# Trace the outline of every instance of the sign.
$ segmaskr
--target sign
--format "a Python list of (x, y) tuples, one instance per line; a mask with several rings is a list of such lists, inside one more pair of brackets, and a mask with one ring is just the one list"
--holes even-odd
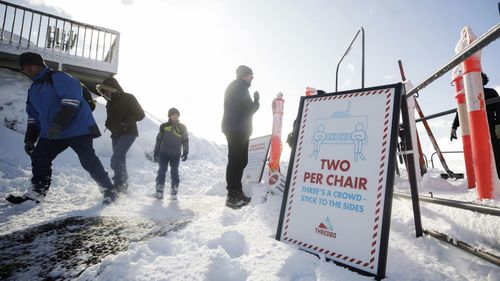
[(266, 182), (266, 184), (271, 192), (275, 194), (283, 195), (286, 183), (286, 179), (280, 172), (276, 171), (270, 174)]
[(249, 143), (248, 152), (248, 164), (244, 170), (242, 178), (242, 182), (247, 183), (260, 183), (264, 169), (268, 154), (271, 139), (271, 135), (250, 139)]
[(296, 136), (296, 145), (291, 155), (276, 238), (281, 241), (296, 245), (306, 251), (317, 254), (378, 278), (384, 278), (389, 236), (397, 136), (402, 85), (397, 84), (318, 96), (302, 97), (299, 110), (299, 130)]

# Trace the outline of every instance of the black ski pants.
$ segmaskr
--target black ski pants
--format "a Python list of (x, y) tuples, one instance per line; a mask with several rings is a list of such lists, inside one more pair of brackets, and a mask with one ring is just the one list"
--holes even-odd
[(103, 190), (112, 190), (113, 186), (111, 181), (108, 175), (99, 159), (96, 155), (93, 146), (93, 138), (91, 134), (62, 139), (52, 139), (40, 138), (37, 143), (35, 148), (31, 156), (33, 177), (31, 181), (35, 185), (42, 184), (46, 186), (44, 189), (48, 189), (50, 185), (52, 173), (52, 169), (51, 168), (53, 160), (61, 153), (69, 147), (71, 147), (76, 153), (82, 166), (98, 184)]
[(228, 163), (226, 169), (226, 178), (228, 194), (230, 196), (239, 192), (242, 191), (242, 185), (241, 181), (244, 169), (247, 165), (248, 161), (248, 155), (249, 135), (242, 133), (227, 132), (225, 133), (228, 144)]

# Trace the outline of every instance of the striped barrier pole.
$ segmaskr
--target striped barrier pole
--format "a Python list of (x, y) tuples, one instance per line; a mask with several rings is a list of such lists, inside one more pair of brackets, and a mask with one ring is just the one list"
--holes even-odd
[[(463, 78), (470, 129), (471, 143), (476, 183), (477, 191), (479, 199), (493, 199), (493, 175), (496, 175), (495, 161), (494, 161), (485, 106), (484, 91), (482, 81), (481, 72), (480, 51), (467, 58), (463, 63)], [(456, 47), (456, 53), (460, 52), (473, 42), (476, 38), (471, 29), (467, 26), (462, 29), (460, 40)]]
[(281, 142), (282, 128), (282, 124), (284, 104), (283, 94), (281, 92), (277, 94), (277, 97), (272, 101), (273, 119), (271, 145), (270, 154), (268, 164), (271, 173), (276, 171), (280, 171), (280, 159), (282, 146)]
[(457, 104), (457, 112), (460, 124), (464, 156), (468, 187), (470, 189), (475, 188), (475, 179), (472, 153), (470, 132), (468, 116), (467, 115), (467, 111), (465, 95), (463, 85), (462, 67), (459, 65), (453, 69), (452, 76), (452, 82), (454, 86), (455, 90), (455, 97)]

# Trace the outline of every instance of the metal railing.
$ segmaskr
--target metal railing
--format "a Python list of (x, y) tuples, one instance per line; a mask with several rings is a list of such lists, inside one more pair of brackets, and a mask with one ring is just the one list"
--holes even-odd
[(338, 77), (339, 67), (341, 63), (345, 57), (350, 51), (352, 47), (352, 46), (360, 32), (361, 32), (362, 36), (362, 59), (361, 64), (362, 62), (361, 77), (361, 88), (364, 88), (365, 67), (365, 37), (364, 28), (360, 27), (357, 31), (351, 42), (345, 52), (342, 56), (337, 65), (336, 70), (335, 91), (336, 92), (338, 92)]
[(469, 57), (486, 46), (500, 37), (500, 24), (497, 24), (484, 34), (468, 46), (458, 54), (450, 60), (450, 61), (440, 68), (421, 83), (406, 93), (406, 98), (410, 97), (430, 84), (442, 76)]
[(0, 44), (5, 45), (9, 45), (18, 49), (33, 49), (33, 51), (51, 51), (80, 58), (114, 64), (118, 58), (118, 51), (120, 34), (116, 31), (79, 22), (67, 19), (0, 0), (0, 18), (3, 20), (0, 24)]

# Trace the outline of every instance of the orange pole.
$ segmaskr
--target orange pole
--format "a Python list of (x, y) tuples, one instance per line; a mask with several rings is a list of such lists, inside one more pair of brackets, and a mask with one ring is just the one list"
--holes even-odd
[(271, 143), (271, 148), (269, 160), (268, 165), (271, 173), (275, 171), (280, 171), (281, 142), (282, 123), (284, 104), (284, 99), (282, 98), (283, 94), (282, 93), (278, 93), (276, 98), (272, 101), (273, 117), (273, 123)]
[[(485, 106), (484, 91), (482, 81), (481, 72), (480, 51), (468, 58), (463, 63), (463, 77), (466, 99), (466, 103), (469, 119), (472, 151), (475, 175), (477, 186), (477, 190), (479, 199), (493, 199), (493, 175), (496, 175), (495, 161), (493, 155)], [(470, 44), (477, 38), (467, 26), (462, 31), (461, 36), (461, 40), (459, 48)]]
[(472, 153), (470, 132), (469, 123), (467, 112), (465, 95), (463, 86), (463, 82), (462, 69), (460, 65), (453, 70), (452, 77), (452, 82), (455, 88), (455, 97), (457, 104), (457, 111), (460, 124), (462, 139), (463, 146), (468, 188), (471, 189), (475, 187), (475, 179)]

